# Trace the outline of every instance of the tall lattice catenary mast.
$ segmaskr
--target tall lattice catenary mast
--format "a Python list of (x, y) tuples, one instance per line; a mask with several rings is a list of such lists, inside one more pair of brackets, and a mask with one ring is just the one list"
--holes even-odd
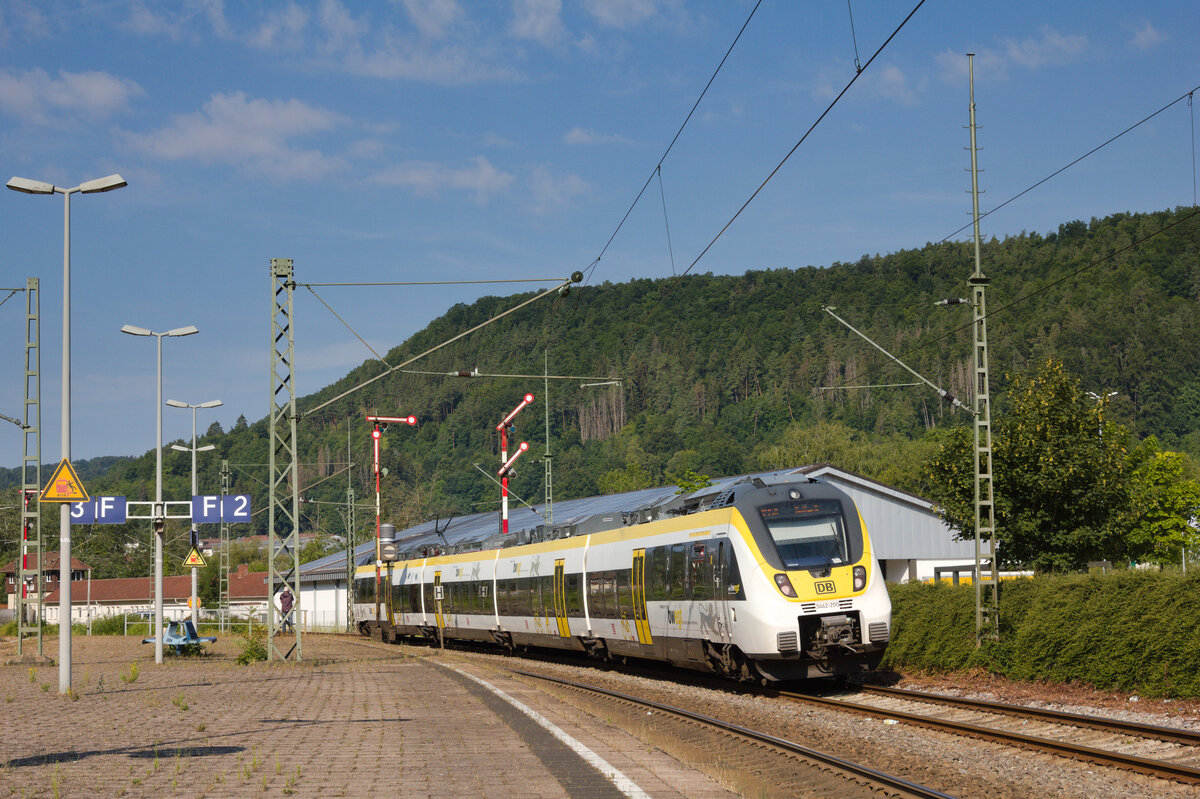
[[(978, 647), (986, 639), (999, 640), (999, 610), (998, 605), (999, 583), (995, 519), (988, 363), (986, 288), (989, 280), (981, 270), (979, 197), (975, 107), (973, 79), (973, 54), (968, 54), (970, 82), (970, 138), (972, 186), (974, 258), (975, 269), (968, 281), (973, 312), (973, 346), (974, 473), (975, 539), (975, 563), (974, 578), (976, 606), (976, 642)], [(990, 568), (985, 575), (983, 560), (986, 556), (990, 561)]]

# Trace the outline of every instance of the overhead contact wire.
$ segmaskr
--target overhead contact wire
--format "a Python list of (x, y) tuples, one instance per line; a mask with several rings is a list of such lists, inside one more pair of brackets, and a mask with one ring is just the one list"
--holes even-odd
[(588, 279), (640, 200), (642, 196), (675, 144), (722, 68), (761, 4), (762, 0), (758, 0), (748, 16), (707, 83), (649, 176), (646, 180), (615, 229), (602, 248), (600, 252), (584, 271), (588, 273)]
[(311, 284), (303, 284), (318, 301), (323, 305), (379, 360), (386, 366), (390, 367), (385, 358), (374, 350), (368, 342), (325, 301), (321, 296), (316, 293)]
[(669, 227), (669, 222), (665, 198), (665, 191), (663, 187), (661, 175), (661, 164), (656, 169), (659, 184), (664, 216), (664, 224), (666, 232), (669, 253), (672, 271), (673, 276), (675, 273), (675, 264), (673, 254), (673, 250)]
[[(1200, 207), (1190, 213), (1164, 226), (1158, 230), (1107, 255), (1092, 261), (1072, 272), (1048, 283), (1006, 304), (985, 313), (980, 320), (988, 319), (1038, 295), (1099, 265), (1113, 260), (1117, 257), (1133, 250), (1152, 239), (1200, 215)], [(972, 321), (951, 329), (942, 335), (924, 342), (904, 352), (899, 357), (906, 358), (972, 327), (978, 320)], [(830, 390), (860, 388), (860, 385), (843, 383), (837, 386), (824, 387)], [(865, 378), (870, 376), (872, 369), (868, 368)]]
[[(1191, 96), (1200, 86), (1198, 86), (1167, 104), (1089, 151), (1000, 204), (980, 215), (981, 220), (1035, 189), (1142, 125), (1186, 98), (1191, 106)], [(942, 239), (938, 243), (944, 243), (975, 223), (969, 222)], [(1193, 155), (1195, 151), (1194, 140), (1194, 121), (1193, 124)], [(1194, 206), (1195, 204), (1195, 176), (1194, 178)]]
[(558, 291), (560, 287), (555, 287), (542, 292), (527, 300), (457, 335), (450, 338), (395, 366), (387, 369), (379, 374), (304, 412), (306, 415), (314, 413), (406, 366), (440, 349), (541, 299)]
[(924, 3), (926, 0), (920, 0), (893, 32), (851, 79), (769, 175), (743, 204), (732, 217), (679, 277), (685, 276), (706, 254), (779, 171), (812, 132), (832, 110), (867, 68), (898, 34)]

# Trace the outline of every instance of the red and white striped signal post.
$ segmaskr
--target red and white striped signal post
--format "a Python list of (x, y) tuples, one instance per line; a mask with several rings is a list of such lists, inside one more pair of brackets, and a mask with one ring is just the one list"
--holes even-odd
[(373, 463), (376, 492), (376, 556), (375, 560), (376, 582), (375, 602), (376, 610), (376, 621), (381, 621), (381, 598), (382, 594), (380, 533), (381, 527), (381, 503), (380, 480), (381, 473), (380, 460), (380, 442), (383, 430), (390, 424), (406, 424), (410, 426), (415, 426), (417, 421), (415, 416), (410, 415), (405, 417), (377, 416), (368, 416), (366, 420), (375, 424), (372, 432), (373, 446)]
[(520, 444), (517, 452), (510, 461), (507, 450), (508, 444), (508, 434), (514, 430), (513, 419), (521, 410), (534, 401), (534, 394), (526, 393), (521, 401), (502, 421), (496, 428), (501, 433), (501, 468), (498, 473), (501, 479), (501, 524), (500, 531), (502, 535), (508, 535), (508, 475), (513, 465), (519, 456), (528, 449), (528, 445), (525, 441)]

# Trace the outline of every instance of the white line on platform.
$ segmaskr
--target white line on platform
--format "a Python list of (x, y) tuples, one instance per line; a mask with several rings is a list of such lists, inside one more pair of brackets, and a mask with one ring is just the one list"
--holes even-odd
[(556, 738), (569, 747), (588, 763), (599, 771), (630, 799), (650, 799), (649, 795), (632, 780), (602, 758), (592, 750), (568, 734), (552, 722), (533, 709), (484, 680), (448, 664), (442, 664), (479, 684), (509, 703), (549, 731)]

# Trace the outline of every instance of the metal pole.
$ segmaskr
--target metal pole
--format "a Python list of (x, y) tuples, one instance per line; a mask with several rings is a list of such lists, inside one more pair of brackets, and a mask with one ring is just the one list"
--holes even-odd
[[(155, 662), (160, 665), (163, 661), (163, 557), (165, 530), (165, 518), (160, 531), (155, 523)], [(162, 495), (162, 340), (164, 334), (155, 333), (157, 345), (156, 444), (156, 486), (154, 516), (159, 517), (163, 516)]]
[(374, 448), (374, 466), (376, 502), (376, 555), (375, 560), (376, 582), (375, 602), (376, 608), (376, 621), (381, 622), (381, 545), (381, 509), (380, 486), (380, 444), (381, 432), (377, 423), (372, 433)]
[[(191, 493), (193, 497), (197, 495), (197, 429), (196, 425), (197, 407), (192, 407), (193, 422), (192, 427), (191, 466)], [(199, 623), (198, 604), (198, 567), (192, 565), (191, 572), (191, 617), (194, 628), (198, 628)], [(194, 521), (191, 530), (196, 530)]]
[[(71, 537), (70, 508), (68, 503), (60, 503), (59, 588), (60, 592), (59, 615), (59, 694), (68, 694), (72, 688), (71, 593)], [(71, 393), (70, 370), (70, 196), (74, 190), (62, 190), (64, 197), (63, 324), (62, 329), (62, 375), (61, 446), (62, 458), (69, 462), (71, 454), (71, 430), (70, 415)]]

